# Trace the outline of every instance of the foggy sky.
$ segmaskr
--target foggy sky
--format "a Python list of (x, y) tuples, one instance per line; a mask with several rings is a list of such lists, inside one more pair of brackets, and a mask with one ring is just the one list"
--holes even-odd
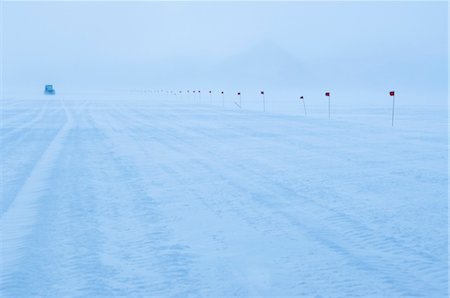
[(9, 94), (22, 90), (41, 91), (43, 84), (52, 83), (60, 90), (96, 90), (138, 88), (246, 88), (318, 92), (325, 89), (347, 94), (346, 99), (352, 101), (367, 91), (381, 95), (391, 88), (407, 94), (413, 103), (427, 102), (441, 104), (447, 102), (447, 30), (448, 8), (446, 2), (283, 2), (77, 2), (4, 2), (2, 10), (2, 31), (3, 35), (2, 56), (4, 93)]

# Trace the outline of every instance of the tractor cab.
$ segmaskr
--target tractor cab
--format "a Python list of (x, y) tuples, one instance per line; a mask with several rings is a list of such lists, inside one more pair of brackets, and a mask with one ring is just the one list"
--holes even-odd
[(45, 87), (44, 94), (49, 95), (53, 95), (55, 94), (55, 90), (53, 89), (53, 85), (45, 85)]

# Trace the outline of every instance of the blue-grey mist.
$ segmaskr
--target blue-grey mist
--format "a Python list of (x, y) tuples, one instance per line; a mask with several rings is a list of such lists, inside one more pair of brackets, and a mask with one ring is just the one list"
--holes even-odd
[(41, 93), (44, 84), (53, 83), (62, 92), (144, 89), (187, 89), (243, 91), (269, 90), (271, 94), (322, 96), (324, 91), (330, 91), (341, 103), (356, 104), (375, 104), (381, 100), (389, 100), (387, 91), (394, 90), (410, 104), (447, 105), (448, 9), (446, 2), (275, 2), (4, 2), (2, 6), (2, 94), (9, 95), (26, 91)]

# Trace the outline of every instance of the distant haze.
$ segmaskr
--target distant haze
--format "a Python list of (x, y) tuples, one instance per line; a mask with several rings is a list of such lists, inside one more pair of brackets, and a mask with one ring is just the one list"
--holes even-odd
[(442, 2), (275, 2), (38, 2), (4, 2), (2, 8), (2, 68), (4, 94), (20, 93), (24, 91), (42, 93), (44, 83), (53, 83), (58, 92), (167, 88), (184, 89), (268, 90), (274, 93), (298, 95), (303, 94), (319, 94), (329, 91), (343, 102), (365, 101), (373, 103), (392, 89), (412, 104), (447, 104), (448, 30), (448, 3)]

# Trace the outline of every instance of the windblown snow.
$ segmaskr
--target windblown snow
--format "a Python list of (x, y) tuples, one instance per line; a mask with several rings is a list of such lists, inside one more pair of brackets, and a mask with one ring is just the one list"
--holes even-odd
[(266, 112), (205, 104), (150, 100), (143, 98), (84, 99), (55, 96), (31, 100), (17, 98), (2, 101), (1, 158), (2, 163), (0, 293), (1, 297), (191, 297), (238, 296), (397, 297), (404, 296), (447, 297), (448, 242), (447, 215), (447, 118), (430, 114), (428, 118), (419, 110), (399, 109), (396, 126), (390, 128), (390, 109), (386, 110), (366, 123), (363, 116), (348, 122), (342, 114), (329, 121), (325, 115), (302, 116), (304, 106), (298, 106), (298, 115)]

